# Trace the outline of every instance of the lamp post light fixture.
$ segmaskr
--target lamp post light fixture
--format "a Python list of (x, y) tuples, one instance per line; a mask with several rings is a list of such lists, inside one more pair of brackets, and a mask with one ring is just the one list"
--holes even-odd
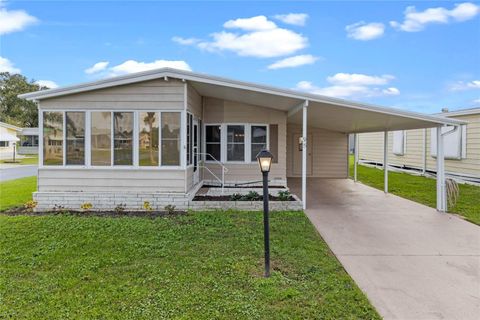
[(264, 149), (258, 153), (256, 157), (260, 167), (262, 173), (263, 179), (263, 207), (264, 229), (264, 245), (265, 267), (265, 277), (270, 277), (270, 254), (269, 231), (269, 207), (268, 200), (269, 202), (268, 183), (268, 173), (269, 173), (273, 157), (273, 156), (268, 150)]

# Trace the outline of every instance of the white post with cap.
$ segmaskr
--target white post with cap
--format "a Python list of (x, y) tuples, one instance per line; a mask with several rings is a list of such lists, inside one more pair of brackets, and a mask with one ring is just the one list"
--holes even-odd
[(302, 133), (302, 203), (303, 209), (306, 209), (306, 203), (307, 199), (306, 195), (307, 191), (307, 124), (307, 114), (308, 100), (306, 100), (303, 105), (303, 110)]
[(388, 131), (385, 131), (384, 134), (384, 156), (383, 160), (384, 178), (384, 192), (387, 193), (388, 193)]
[(356, 133), (354, 133), (354, 165), (353, 163), (354, 168), (354, 172), (353, 176), (355, 183), (357, 180), (357, 173), (358, 155), (358, 144), (359, 146), (358, 139), (358, 134)]
[(447, 212), (446, 203), (445, 176), (444, 159), (444, 138), (442, 132), (442, 126), (438, 126), (437, 129), (437, 164), (436, 162), (437, 168), (436, 186), (437, 190), (437, 210), (441, 212)]

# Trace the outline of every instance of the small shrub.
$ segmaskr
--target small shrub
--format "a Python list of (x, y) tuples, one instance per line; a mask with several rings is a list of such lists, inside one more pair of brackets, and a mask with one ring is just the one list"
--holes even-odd
[(92, 203), (88, 202), (84, 202), (86, 203), (81, 203), (83, 204), (79, 207), (83, 210), (87, 211), (93, 208), (93, 207)]
[(52, 210), (57, 213), (64, 213), (64, 214), (68, 213), (68, 211), (64, 206), (57, 204), (55, 204)]
[(24, 204), (24, 208), (29, 210), (31, 211), (36, 207), (38, 203), (36, 201), (32, 200), (29, 201), (28, 201)]
[(150, 202), (146, 201), (144, 201), (143, 205), (143, 209), (145, 209), (147, 211), (153, 211), (153, 207), (151, 206)]
[(243, 197), (242, 194), (238, 193), (235, 193), (231, 195), (230, 198), (231, 201), (240, 201), (242, 198)]
[(251, 190), (253, 191), (247, 192), (249, 193), (242, 197), (243, 200), (248, 201), (258, 201), (262, 199), (258, 192)]
[(114, 208), (114, 210), (116, 213), (120, 213), (124, 212), (126, 208), (126, 204), (121, 204), (123, 203), (119, 204)]
[(289, 201), (291, 198), (291, 193), (287, 190), (282, 190), (280, 191), (279, 191), (277, 196), (278, 196), (279, 201)]
[(164, 207), (165, 211), (169, 214), (174, 214), (175, 212), (175, 210), (176, 206), (174, 205), (169, 205), (171, 204), (167, 205)]

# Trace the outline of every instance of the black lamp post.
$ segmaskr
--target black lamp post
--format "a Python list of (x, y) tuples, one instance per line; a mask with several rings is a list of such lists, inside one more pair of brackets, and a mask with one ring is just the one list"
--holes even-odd
[(269, 233), (269, 207), (268, 203), (269, 199), (268, 186), (268, 173), (269, 173), (273, 156), (268, 150), (264, 149), (258, 153), (256, 157), (258, 161), (263, 177), (263, 202), (264, 224), (264, 244), (265, 266), (265, 277), (270, 277), (270, 256)]

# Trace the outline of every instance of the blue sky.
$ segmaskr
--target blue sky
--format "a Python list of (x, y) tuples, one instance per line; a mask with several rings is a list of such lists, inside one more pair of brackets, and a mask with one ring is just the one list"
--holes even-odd
[(429, 113), (438, 112), (445, 106), (452, 110), (480, 105), (480, 2), (409, 1), (387, 2), (231, 2), (136, 2), (10, 1), (0, 0), (0, 71), (20, 72), (30, 78), (46, 81), (51, 86), (61, 86), (163, 66), (172, 66), (215, 75), (335, 96), (342, 98)]

